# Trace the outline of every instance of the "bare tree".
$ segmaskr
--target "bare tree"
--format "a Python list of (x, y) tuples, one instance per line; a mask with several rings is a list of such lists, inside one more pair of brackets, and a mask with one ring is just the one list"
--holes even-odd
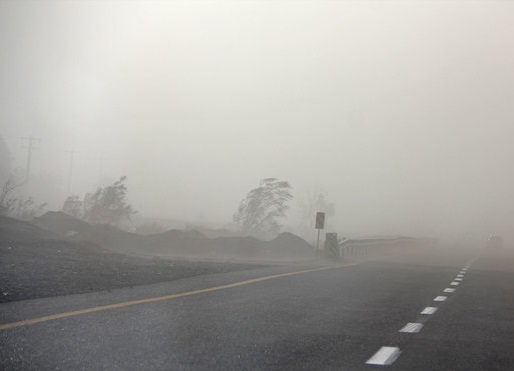
[(240, 232), (257, 237), (266, 238), (272, 237), (279, 233), (281, 226), (278, 221), (279, 218), (285, 217), (288, 206), (288, 201), (292, 199), (291, 188), (290, 184), (286, 181), (280, 181), (275, 178), (267, 178), (260, 181), (260, 186), (250, 191), (247, 195), (241, 202), (237, 212), (233, 215), (233, 220), (238, 227)]
[(0, 215), (7, 215), (11, 214), (14, 210), (16, 206), (17, 200), (13, 194), (16, 189), (20, 187), (24, 183), (16, 181), (16, 174), (13, 170), (9, 176), (2, 186), (0, 194)]
[(37, 204), (32, 197), (25, 199), (16, 199), (15, 205), (16, 209), (16, 217), (20, 219), (26, 220), (30, 220), (37, 216), (41, 215), (48, 204), (46, 203)]

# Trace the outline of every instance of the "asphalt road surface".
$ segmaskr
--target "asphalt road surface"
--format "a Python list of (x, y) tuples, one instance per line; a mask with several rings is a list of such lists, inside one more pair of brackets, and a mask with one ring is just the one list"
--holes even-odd
[(339, 370), (514, 370), (514, 266), (510, 252), (441, 249), (386, 259), (376, 259), (338, 266), (283, 266), (209, 275), (156, 284), (103, 292), (14, 302), (0, 305), (0, 370)]

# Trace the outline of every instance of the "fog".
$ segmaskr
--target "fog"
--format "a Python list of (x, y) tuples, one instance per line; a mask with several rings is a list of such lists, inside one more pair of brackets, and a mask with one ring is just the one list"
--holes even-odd
[(290, 181), (294, 196), (285, 228), (294, 231), (298, 228), (299, 205), (309, 193), (324, 192), (337, 211), (329, 222), (330, 229), (343, 235), (397, 234), (484, 238), (491, 232), (509, 237), (514, 216), (514, 178), (512, 170), (514, 127), (514, 2), (370, 1), (179, 2), (1, 1), (0, 6), (0, 131), (13, 157), (13, 167), (24, 168), (27, 157), (26, 143), (19, 138), (31, 135), (41, 139), (33, 153), (31, 192), (57, 210), (67, 195), (70, 150), (75, 151), (70, 193), (81, 195), (127, 175), (130, 201), (141, 215), (216, 226), (227, 226), (241, 199), (266, 176)]

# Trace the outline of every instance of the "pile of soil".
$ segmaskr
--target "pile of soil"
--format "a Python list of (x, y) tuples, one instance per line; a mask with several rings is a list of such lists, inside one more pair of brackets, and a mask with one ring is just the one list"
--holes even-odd
[(191, 230), (195, 230), (201, 233), (206, 237), (209, 238), (230, 237), (240, 237), (242, 236), (238, 233), (227, 229), (215, 229), (203, 227), (192, 227)]
[(298, 260), (311, 259), (313, 255), (313, 247), (301, 238), (289, 233), (285, 233), (281, 234), (271, 241), (264, 241), (251, 237), (221, 237), (215, 238), (197, 237), (187, 237), (182, 233), (167, 234), (164, 236), (156, 236), (146, 241), (141, 250), (151, 255), (166, 255), (186, 257), (209, 258), (222, 258), (239, 259), (264, 260), (271, 261), (281, 259)]
[(29, 223), (0, 216), (0, 303), (28, 299), (91, 292), (167, 281), (200, 275), (252, 269), (258, 266), (250, 264), (242, 264), (167, 260), (155, 258), (148, 259), (120, 254), (105, 249), (88, 241), (61, 240), (56, 234), (41, 229)]
[(0, 240), (17, 241), (22, 241), (29, 240), (42, 239), (57, 238), (57, 235), (47, 230), (44, 230), (30, 223), (25, 222), (4, 216), (0, 216)]
[(92, 225), (86, 222), (68, 215), (61, 212), (47, 212), (42, 216), (34, 219), (32, 223), (37, 226), (68, 240), (83, 241), (88, 241), (106, 248), (117, 252), (128, 253), (138, 250), (145, 240), (145, 236), (140, 235), (119, 229), (110, 225), (98, 224), (100, 225)]
[(195, 230), (170, 230), (166, 232), (145, 236), (120, 230), (114, 227), (106, 225), (91, 225), (85, 222), (59, 212), (49, 212), (41, 217), (34, 220), (34, 224), (54, 233), (72, 240), (84, 240), (92, 242), (112, 251), (147, 256), (159, 256), (189, 258), (227, 259), (237, 259), (282, 260), (286, 259), (295, 260), (311, 259), (313, 255), (313, 247), (304, 240), (290, 233), (282, 233), (271, 241), (264, 241), (251, 237), (234, 236), (210, 238), (204, 234)]
[(314, 252), (313, 246), (312, 246), (307, 242), (303, 239), (291, 233), (286, 232), (280, 234), (274, 239), (268, 242), (268, 248), (271, 252), (275, 252), (276, 255), (284, 258), (287, 257), (296, 256), (300, 258), (303, 257), (312, 257)]

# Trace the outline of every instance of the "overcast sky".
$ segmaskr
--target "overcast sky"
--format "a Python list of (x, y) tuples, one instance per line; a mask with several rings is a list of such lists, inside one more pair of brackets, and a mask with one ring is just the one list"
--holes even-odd
[(129, 178), (130, 198), (142, 214), (224, 224), (229, 221), (241, 198), (264, 177), (277, 177), (291, 182), (298, 201), (309, 191), (324, 191), (337, 207), (331, 227), (341, 234), (412, 233), (508, 233), (514, 220), (514, 2), (506, 1), (254, 1), (164, 1), (160, 2), (140, 1), (0, 1), (0, 129), (18, 166), (25, 167), (26, 153), (19, 138), (30, 134), (42, 139), (34, 156), (33, 173), (52, 179), (65, 197), (70, 150), (76, 150), (72, 189), (78, 195), (126, 174)]

